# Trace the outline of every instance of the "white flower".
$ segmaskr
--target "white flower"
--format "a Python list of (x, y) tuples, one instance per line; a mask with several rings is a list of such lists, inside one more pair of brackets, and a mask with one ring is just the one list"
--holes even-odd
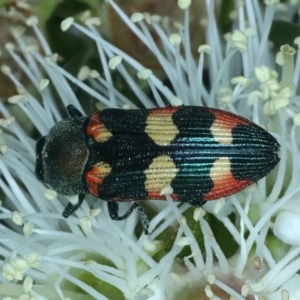
[[(33, 29), (44, 56), (37, 51), (36, 44), (26, 44), (26, 39), (19, 35), (14, 45), (9, 44), (6, 48), (31, 81), (35, 91), (28, 91), (6, 65), (0, 68), (16, 85), (19, 94), (9, 98), (9, 102), (17, 104), (28, 117), (40, 135), (46, 135), (51, 127), (62, 118), (55, 100), (56, 92), (63, 106), (71, 104), (81, 110), (81, 106), (70, 86), (70, 81), (89, 94), (103, 105), (110, 107), (136, 107), (131, 101), (114, 87), (111, 70), (119, 72), (145, 108), (170, 105), (198, 105), (223, 108), (252, 120), (272, 132), (281, 144), (281, 162), (276, 170), (253, 186), (233, 196), (208, 203), (202, 209), (189, 213), (187, 204), (179, 206), (168, 197), (167, 205), (160, 210), (150, 222), (150, 236), (141, 235), (137, 238), (135, 234), (137, 212), (124, 221), (116, 222), (109, 218), (106, 205), (101, 201), (89, 198), (73, 216), (65, 220), (61, 214), (68, 199), (46, 188), (34, 175), (35, 142), (11, 116), (6, 106), (1, 101), (0, 111), (3, 115), (0, 124), (4, 129), (0, 133), (0, 186), (2, 193), (0, 249), (2, 260), (2, 273), (0, 293), (16, 299), (23, 294), (34, 299), (91, 299), (110, 299), (101, 288), (97, 288), (98, 281), (110, 292), (116, 291), (126, 299), (170, 299), (189, 296), (192, 291), (204, 292), (209, 299), (244, 299), (248, 294), (269, 299), (298, 299), (300, 295), (300, 278), (297, 273), (300, 268), (299, 222), (300, 218), (299, 201), (300, 197), (299, 130), (299, 92), (300, 54), (291, 45), (282, 47), (277, 59), (268, 44), (269, 29), (276, 14), (283, 15), (282, 6), (286, 7), (285, 18), (291, 18), (299, 9), (299, 3), (280, 4), (281, 10), (276, 10), (276, 1), (266, 1), (262, 11), (259, 1), (238, 1), (232, 33), (226, 36), (226, 41), (219, 34), (214, 13), (213, 1), (207, 1), (208, 16), (206, 22), (206, 45), (199, 45), (199, 56), (195, 59), (190, 48), (189, 25), (189, 1), (179, 1), (185, 20), (177, 32), (168, 32), (162, 25), (162, 18), (139, 13), (129, 18), (113, 1), (109, 0), (110, 4), (139, 39), (153, 52), (169, 80), (171, 88), (167, 86), (149, 69), (104, 39), (94, 27), (102, 24), (98, 18), (85, 19), (85, 27), (68, 18), (62, 24), (62, 30), (77, 29), (96, 42), (103, 71), (103, 75), (84, 66), (76, 78), (57, 65), (57, 55), (52, 53), (37, 24), (37, 17), (23, 21)], [(129, 71), (128, 66), (135, 71), (138, 78), (147, 82), (152, 93), (151, 97), (142, 90), (136, 77)], [(158, 48), (149, 31), (149, 25), (161, 41), (164, 51)], [(203, 83), (203, 65), (207, 66), (209, 85)], [(169, 227), (175, 223), (180, 225), (175, 233)], [(183, 249), (183, 260), (176, 259)], [(5, 291), (7, 281), (13, 282)], [(17, 48), (24, 56), (18, 55)], [(128, 206), (123, 204), (124, 212)]]

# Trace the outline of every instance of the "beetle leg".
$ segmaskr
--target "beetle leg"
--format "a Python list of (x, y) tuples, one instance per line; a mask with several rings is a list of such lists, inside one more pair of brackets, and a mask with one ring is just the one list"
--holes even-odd
[(74, 117), (83, 116), (81, 112), (76, 108), (74, 108), (76, 107), (72, 105), (68, 105), (66, 108), (69, 115), (69, 116)]
[(133, 211), (137, 208), (138, 208), (139, 214), (140, 215), (145, 234), (149, 234), (148, 230), (149, 226), (149, 221), (145, 211), (143, 207), (136, 202), (134, 202), (128, 210), (123, 216), (119, 216), (118, 212), (119, 208), (119, 207), (118, 203), (114, 201), (109, 201), (111, 202), (107, 202), (108, 206), (109, 214), (112, 220), (123, 220), (129, 217)]
[(79, 194), (78, 201), (75, 205), (69, 202), (65, 208), (62, 214), (63, 216), (63, 217), (67, 218), (78, 209), (81, 205), (85, 198), (85, 194)]

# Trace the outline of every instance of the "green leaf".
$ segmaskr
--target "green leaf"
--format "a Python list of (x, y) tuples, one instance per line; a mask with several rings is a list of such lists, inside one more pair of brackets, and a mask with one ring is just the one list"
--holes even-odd
[[(62, 59), (61, 64), (64, 66), (69, 66), (68, 70), (74, 75), (76, 75), (80, 67), (87, 64), (90, 59), (95, 48), (95, 43), (85, 35), (72, 27), (64, 33), (61, 29), (61, 23), (65, 18), (79, 14), (89, 9), (88, 5), (79, 1), (69, 0), (65, 0), (57, 5), (45, 25), (45, 29), (47, 33), (50, 46), (53, 52), (58, 53)], [(70, 68), (70, 62), (72, 63)]]
[(269, 36), (269, 40), (274, 44), (274, 47), (277, 51), (282, 45), (286, 44), (293, 45), (294, 43), (294, 39), (300, 35), (300, 28), (298, 24), (295, 24), (288, 22), (280, 20), (277, 20), (273, 21)]
[(233, 0), (223, 0), (220, 6), (220, 9), (218, 19), (220, 28), (223, 34), (224, 33), (229, 32), (231, 29), (232, 24), (232, 20), (230, 17), (230, 13), (234, 10), (235, 6), (235, 1)]
[[(73, 268), (69, 269), (69, 274), (75, 277), (79, 280), (85, 283), (93, 288), (109, 299), (120, 300), (125, 300), (123, 293), (119, 289), (112, 285), (96, 277), (90, 272), (81, 269)], [(95, 253), (86, 254), (86, 257), (84, 257), (83, 261), (94, 261), (98, 264), (111, 267), (115, 267), (113, 263), (109, 260)], [(62, 288), (71, 291), (83, 294), (85, 295), (87, 293), (79, 287), (68, 280), (64, 280), (62, 284)]]

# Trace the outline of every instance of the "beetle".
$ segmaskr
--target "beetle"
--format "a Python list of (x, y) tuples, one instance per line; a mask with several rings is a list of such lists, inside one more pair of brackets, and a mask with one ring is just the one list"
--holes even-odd
[(268, 174), (280, 160), (280, 145), (274, 137), (261, 127), (242, 117), (219, 109), (193, 106), (170, 107), (151, 109), (105, 109), (88, 117), (83, 116), (74, 106), (70, 105), (66, 107), (70, 117), (59, 122), (50, 130), (49, 134), (39, 139), (36, 145), (36, 166), (35, 171), (37, 178), (49, 187), (64, 195), (79, 195), (77, 203), (67, 205), (62, 215), (66, 218), (80, 207), (87, 193), (107, 201), (110, 217), (114, 220), (126, 219), (137, 207), (141, 215), (145, 232), (148, 232), (148, 221), (145, 211), (137, 202), (133, 202), (129, 210), (121, 217), (118, 213), (118, 202), (151, 199), (167, 199), (163, 191), (167, 190), (174, 201), (186, 202), (195, 207), (201, 206), (207, 201), (231, 195), (254, 183)]

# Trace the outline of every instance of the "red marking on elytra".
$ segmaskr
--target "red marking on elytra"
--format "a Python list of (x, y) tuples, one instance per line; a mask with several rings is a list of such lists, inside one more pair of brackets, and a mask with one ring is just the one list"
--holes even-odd
[(205, 200), (205, 201), (218, 199), (222, 197), (226, 197), (235, 193), (245, 188), (253, 183), (254, 182), (248, 179), (242, 180), (238, 180), (233, 177), (230, 171), (221, 177), (217, 177), (219, 178), (214, 180), (214, 186), (212, 190), (204, 196), (203, 200)]
[(238, 125), (248, 125), (252, 123), (248, 120), (240, 116), (235, 115), (229, 112), (223, 111), (221, 111), (217, 109), (210, 108), (208, 109), (215, 117), (215, 122), (213, 123), (216, 123), (222, 128), (230, 130), (234, 127)]
[(150, 115), (158, 115), (171, 114), (171, 115), (175, 113), (180, 107), (166, 107), (164, 108), (160, 108), (152, 109)]
[(87, 133), (95, 138), (95, 135), (98, 135), (97, 129), (102, 126), (104, 126), (104, 124), (100, 122), (99, 117), (99, 113), (94, 113), (96, 114), (92, 114), (89, 119), (89, 123), (87, 127)]
[(85, 177), (87, 184), (90, 195), (91, 194), (97, 197), (99, 197), (99, 186), (102, 184), (103, 180), (104, 177), (99, 177), (100, 169), (99, 167), (93, 167), (91, 170), (86, 173)]
[[(166, 200), (166, 196), (165, 195), (161, 195), (160, 192), (156, 191), (149, 191), (148, 194), (147, 199), (154, 200)], [(174, 201), (178, 201), (178, 196), (175, 194), (170, 194), (170, 196), (173, 200)]]
[(87, 130), (87, 134), (88, 134), (94, 138), (95, 140), (99, 140), (101, 137), (101, 136), (105, 130), (107, 131), (105, 126), (103, 122), (101, 122), (100, 115), (99, 113), (95, 113), (91, 115), (89, 119), (89, 123), (86, 130)]

